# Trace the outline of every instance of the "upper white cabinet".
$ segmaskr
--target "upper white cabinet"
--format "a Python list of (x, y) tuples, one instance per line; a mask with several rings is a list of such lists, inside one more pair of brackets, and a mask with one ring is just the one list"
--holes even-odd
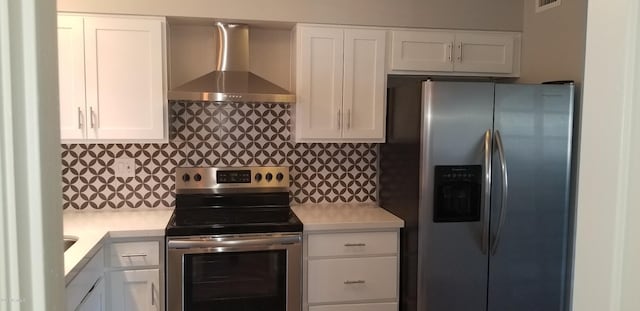
[(406, 74), (414, 74), (423, 73), (447, 75), (492, 76), (517, 77), (520, 73), (520, 54), (521, 34), (512, 32), (455, 31), (443, 30), (392, 30), (391, 35), (391, 52), (389, 63), (391, 73)]
[(59, 15), (58, 19), (61, 134), (62, 141), (91, 142), (112, 142), (117, 141), (154, 142), (167, 140), (166, 116), (167, 112), (166, 96), (165, 23), (164, 18), (148, 17), (138, 17)]
[(295, 30), (295, 66), (297, 102), (295, 106), (294, 137), (296, 142), (384, 142), (384, 114), (386, 79), (385, 67), (386, 31), (377, 29), (306, 25), (298, 25)]

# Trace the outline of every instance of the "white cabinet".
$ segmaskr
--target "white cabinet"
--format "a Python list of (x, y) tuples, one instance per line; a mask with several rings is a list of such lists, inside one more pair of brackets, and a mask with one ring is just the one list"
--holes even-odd
[(386, 82), (385, 61), (386, 45), (386, 31), (377, 29), (306, 25), (298, 25), (295, 30), (294, 46), (296, 59), (295, 66), (297, 100), (295, 105), (294, 138), (296, 142), (384, 142), (384, 113)]
[(104, 261), (104, 254), (101, 248), (87, 263), (70, 282), (66, 285), (65, 292), (66, 306), (68, 311), (83, 310), (104, 310), (105, 306), (105, 293), (103, 281)]
[(105, 311), (105, 291), (103, 278), (100, 278), (94, 286), (81, 302), (79, 306), (74, 310), (79, 311)]
[(166, 95), (166, 59), (164, 51), (165, 41), (165, 18), (141, 17), (58, 15), (59, 45), (58, 49), (59, 65), (61, 129), (62, 141), (89, 142), (156, 142), (165, 141), (167, 137), (166, 116), (167, 112)]
[(60, 117), (61, 137), (64, 139), (81, 139), (85, 137), (85, 91), (84, 30), (83, 17), (79, 16), (58, 16), (58, 58)]
[(391, 73), (406, 74), (425, 74), (484, 76), (494, 76), (517, 77), (520, 72), (520, 48), (521, 34), (512, 32), (430, 30), (393, 30), (390, 37), (391, 43), (391, 54), (389, 60), (389, 66)]
[(151, 238), (140, 240), (133, 240), (129, 239), (119, 240), (115, 239), (108, 245), (106, 259), (108, 265), (107, 306), (109, 310), (134, 311), (154, 311), (163, 310), (163, 297), (162, 274), (160, 268), (164, 266), (162, 251), (162, 239)]
[(159, 305), (159, 296), (160, 292), (159, 281), (159, 269), (145, 269), (143, 270), (131, 270), (110, 272), (110, 302), (111, 310), (128, 311), (143, 311), (160, 310)]
[(304, 310), (313, 311), (373, 310), (378, 311), (398, 311), (399, 276), (398, 235), (398, 230), (384, 231), (369, 230), (367, 231), (332, 232), (332, 231), (305, 233), (305, 241)]

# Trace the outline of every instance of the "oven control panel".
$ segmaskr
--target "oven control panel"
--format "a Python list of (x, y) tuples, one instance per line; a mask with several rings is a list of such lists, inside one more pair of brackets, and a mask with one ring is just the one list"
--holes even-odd
[(231, 167), (227, 168), (205, 167), (178, 167), (176, 170), (176, 193), (187, 191), (198, 190), (217, 190), (232, 189), (255, 188), (281, 188), (286, 191), (289, 187), (289, 167)]

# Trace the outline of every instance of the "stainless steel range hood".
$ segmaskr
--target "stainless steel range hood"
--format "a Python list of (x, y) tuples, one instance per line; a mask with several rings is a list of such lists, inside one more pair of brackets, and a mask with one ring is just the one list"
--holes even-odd
[(254, 74), (249, 71), (249, 30), (247, 25), (241, 24), (231, 24), (217, 23), (218, 47), (216, 70), (175, 88), (169, 91), (168, 96), (170, 100), (194, 100), (217, 101), (260, 102), (268, 102), (291, 103), (295, 102), (295, 95), (280, 87)]

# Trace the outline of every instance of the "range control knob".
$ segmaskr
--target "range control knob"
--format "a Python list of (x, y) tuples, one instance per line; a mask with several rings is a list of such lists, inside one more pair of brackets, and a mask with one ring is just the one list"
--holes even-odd
[(279, 182), (280, 182), (284, 179), (284, 175), (282, 173), (278, 173), (276, 176), (276, 180)]
[(271, 173), (267, 173), (265, 176), (266, 181), (269, 182), (273, 179), (273, 175)]
[(262, 180), (262, 174), (260, 173), (256, 173), (255, 175), (255, 179), (258, 183), (259, 182)]
[(202, 180), (202, 176), (198, 173), (196, 173), (193, 178), (194, 178), (194, 180), (198, 182)]
[(182, 179), (184, 182), (188, 182), (190, 181), (190, 177), (189, 175), (185, 173), (185, 174), (182, 175)]

